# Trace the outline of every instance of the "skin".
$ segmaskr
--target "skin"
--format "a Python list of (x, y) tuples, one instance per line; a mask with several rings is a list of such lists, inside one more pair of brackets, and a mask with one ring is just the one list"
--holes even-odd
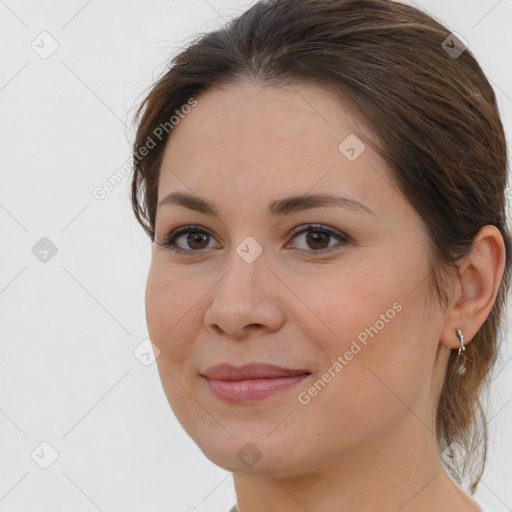
[[(426, 256), (427, 235), (420, 217), (394, 184), (385, 161), (369, 146), (352, 162), (337, 147), (350, 134), (364, 135), (354, 113), (329, 90), (311, 83), (277, 88), (262, 87), (252, 82), (241, 83), (209, 90), (197, 98), (198, 104), (173, 130), (164, 152), (158, 188), (158, 201), (174, 190), (191, 193), (214, 203), (220, 214), (216, 217), (175, 205), (159, 205), (156, 217), (156, 236), (146, 290), (146, 315), (150, 337), (160, 351), (157, 364), (164, 391), (180, 424), (210, 460), (233, 473), (239, 512), (428, 511), (477, 511), (478, 507), (443, 470), (434, 435), (434, 405), (439, 395), (450, 351), (460, 345), (455, 332), (460, 327), (467, 347), (491, 310), (504, 267), (504, 244), (498, 229), (487, 225), (480, 231), (474, 251), (460, 263), (459, 278), (453, 273), (451, 284), (452, 302), (446, 312), (431, 301), (427, 285), (430, 269)], [(200, 371), (220, 363), (267, 362), (290, 368), (307, 368), (311, 375), (299, 385), (257, 403), (228, 403), (213, 395)], [(304, 210), (277, 219), (266, 212), (269, 201), (297, 194), (342, 192), (366, 205), (374, 215), (333, 206)], [(298, 394), (309, 389), (366, 328), (374, 325), (396, 302), (402, 307), (362, 348), (308, 404), (299, 403)], [(199, 224), (207, 239), (189, 244), (185, 233), (176, 242), (188, 254), (178, 254), (160, 244), (175, 228)], [(311, 231), (296, 235), (291, 231), (312, 222), (350, 237), (346, 244), (327, 234), (315, 241)], [(235, 250), (250, 235), (264, 251), (249, 264)], [(251, 467), (236, 455), (249, 442), (262, 457)]]

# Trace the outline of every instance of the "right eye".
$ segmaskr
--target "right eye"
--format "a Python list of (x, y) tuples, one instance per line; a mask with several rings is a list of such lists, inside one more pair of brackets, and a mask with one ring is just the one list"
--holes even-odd
[[(199, 226), (184, 226), (186, 227), (179, 228), (173, 231), (168, 235), (159, 243), (163, 246), (173, 251), (181, 253), (199, 252), (209, 247), (203, 243), (209, 239), (207, 238), (213, 236), (206, 230)], [(183, 238), (182, 244), (185, 244), (185, 247), (180, 247), (178, 243), (176, 242)], [(188, 235), (185, 239), (184, 235)]]

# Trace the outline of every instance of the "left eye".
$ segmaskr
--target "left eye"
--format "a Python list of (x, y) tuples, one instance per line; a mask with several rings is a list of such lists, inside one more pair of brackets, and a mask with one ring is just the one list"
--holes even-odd
[[(208, 238), (211, 236), (209, 232), (198, 226), (190, 226), (177, 229), (162, 241), (157, 243), (163, 246), (167, 247), (176, 252), (184, 253), (197, 252), (208, 248)], [(309, 225), (303, 229), (294, 231), (292, 239), (305, 234), (304, 240), (312, 250), (298, 248), (302, 251), (315, 253), (320, 252), (326, 253), (330, 251), (333, 245), (329, 245), (329, 240), (333, 238), (338, 239), (338, 243), (333, 246), (342, 245), (349, 242), (349, 238), (341, 233), (335, 232), (320, 225)], [(186, 234), (185, 243), (192, 249), (183, 248), (177, 242)]]
[[(301, 250), (305, 250), (308, 252), (330, 252), (331, 248), (336, 246), (345, 244), (349, 242), (349, 238), (343, 234), (338, 232), (335, 232), (322, 226), (309, 225), (306, 227), (299, 231), (294, 232), (293, 238), (297, 238), (301, 235), (305, 234), (305, 241), (314, 251), (298, 248)], [(328, 241), (333, 238), (337, 239), (338, 243), (329, 246)], [(329, 251), (324, 249), (329, 248)], [(327, 240), (327, 246), (325, 243)]]

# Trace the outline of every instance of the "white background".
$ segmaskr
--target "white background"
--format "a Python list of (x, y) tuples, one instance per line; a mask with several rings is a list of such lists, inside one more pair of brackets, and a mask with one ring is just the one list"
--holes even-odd
[[(132, 131), (129, 126), (135, 105), (178, 48), (197, 34), (211, 30), (253, 3), (236, 0), (108, 1), (0, 1), (0, 167), (1, 171), (0, 204), (0, 511), (119, 511), (184, 512), (193, 506), (200, 512), (225, 512), (236, 502), (231, 473), (212, 464), (182, 430), (165, 399), (155, 364), (145, 367), (132, 352), (147, 335), (144, 307), (144, 289), (152, 246), (134, 219), (128, 199), (128, 178), (100, 201), (91, 194), (129, 160)], [(510, 145), (512, 114), (512, 4), (511, 0), (434, 1), (415, 2), (464, 36), (496, 90)], [(476, 498), (491, 511), (512, 511), (512, 433), (512, 379), (509, 335), (499, 364), (502, 369), (494, 385), (489, 415), (492, 438), (488, 466)], [(31, 252), (34, 245), (45, 236), (57, 247), (57, 253), (44, 264)], [(30, 46), (39, 42), (45, 30), (58, 42), (58, 49), (45, 60)], [(42, 469), (30, 455), (41, 463), (50, 461), (52, 449), (38, 446), (46, 440), (60, 455), (48, 469)]]

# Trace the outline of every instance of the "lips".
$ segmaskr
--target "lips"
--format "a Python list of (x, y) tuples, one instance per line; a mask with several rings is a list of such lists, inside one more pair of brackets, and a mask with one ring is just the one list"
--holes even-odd
[(203, 374), (211, 392), (218, 398), (224, 401), (238, 404), (243, 403), (251, 403), (282, 394), (310, 376), (312, 374), (304, 369), (291, 369), (268, 364), (248, 364), (237, 368), (229, 363), (225, 363), (208, 368)]
[(247, 364), (239, 367), (227, 363), (223, 363), (209, 368), (201, 374), (208, 379), (224, 381), (236, 381), (248, 379), (268, 379), (284, 377), (291, 377), (309, 374), (311, 373), (306, 369), (294, 369), (286, 368), (270, 364), (258, 363)]

